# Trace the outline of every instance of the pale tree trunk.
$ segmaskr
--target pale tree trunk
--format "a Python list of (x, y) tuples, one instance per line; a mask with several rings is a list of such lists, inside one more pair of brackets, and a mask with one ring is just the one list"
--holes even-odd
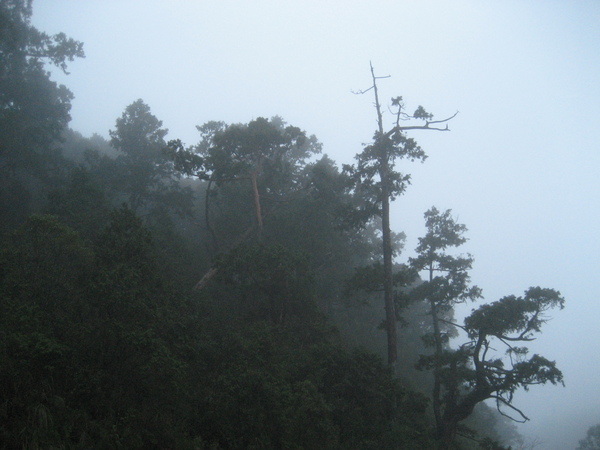
[(260, 201), (260, 197), (258, 189), (257, 182), (258, 171), (254, 171), (251, 175), (251, 180), (254, 202), (256, 219), (257, 221), (258, 237), (260, 241), (263, 225), (261, 206)]

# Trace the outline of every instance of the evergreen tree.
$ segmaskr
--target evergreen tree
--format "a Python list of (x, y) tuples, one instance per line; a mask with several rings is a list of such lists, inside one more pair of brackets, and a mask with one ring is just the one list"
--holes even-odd
[(184, 213), (189, 212), (191, 205), (191, 193), (187, 190), (182, 189), (177, 182), (178, 174), (174, 169), (172, 161), (168, 158), (164, 151), (166, 144), (164, 138), (169, 131), (162, 127), (162, 121), (158, 120), (151, 112), (150, 107), (140, 99), (127, 106), (120, 118), (116, 120), (115, 129), (110, 132), (112, 146), (120, 152), (115, 162), (117, 173), (116, 181), (119, 188), (126, 196), (131, 207), (135, 211), (158, 209), (166, 209)]
[[(450, 317), (443, 317), (458, 303), (479, 298), (481, 294), (479, 288), (470, 286), (468, 272), (473, 261), (470, 256), (456, 256), (446, 253), (446, 249), (459, 246), (467, 240), (462, 236), (467, 227), (455, 222), (448, 211), (440, 213), (435, 207), (425, 213), (427, 232), (424, 238), (420, 238), (416, 258), (411, 260), (413, 267), (428, 272), (428, 278), (412, 292), (413, 298), (429, 302), (433, 331), (423, 338), (433, 349), (433, 354), (421, 356), (419, 363), (421, 369), (433, 370), (434, 384), (432, 391), (432, 403), (436, 424), (438, 448), (449, 449), (455, 441), (460, 423), (471, 415), (478, 404), (488, 399), (494, 399), (499, 411), (517, 421), (528, 421), (527, 416), (513, 404), (513, 394), (519, 388), (527, 389), (533, 385), (550, 383), (561, 384), (564, 378), (553, 362), (537, 354), (527, 360), (528, 349), (517, 345), (534, 339), (534, 335), (548, 319), (545, 312), (556, 307), (563, 309), (564, 300), (557, 291), (535, 287), (528, 289), (523, 297), (508, 296), (490, 304), (482, 305), (466, 318), (463, 325), (455, 324)], [(452, 349), (449, 344), (449, 327), (455, 327), (467, 333), (468, 340), (456, 349)], [(508, 362), (497, 351), (497, 345), (505, 345)], [(516, 415), (505, 414), (504, 409)]]
[(31, 25), (32, 0), (0, 0), (0, 214), (3, 219), (0, 225), (0, 231), (6, 231), (22, 222), (31, 211), (31, 204), (34, 198), (32, 191), (39, 188), (40, 181), (47, 182), (49, 177), (55, 176), (56, 169), (53, 165), (58, 157), (51, 144), (59, 138), (70, 119), (69, 113), (73, 94), (64, 86), (55, 84), (50, 78), (50, 73), (46, 69), (47, 63), (56, 66), (66, 73), (67, 63), (84, 56), (82, 44), (60, 33), (52, 37)]

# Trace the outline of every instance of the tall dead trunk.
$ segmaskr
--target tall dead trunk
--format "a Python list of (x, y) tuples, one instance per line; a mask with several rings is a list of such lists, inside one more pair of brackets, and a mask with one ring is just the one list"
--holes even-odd
[(384, 299), (386, 318), (386, 327), (388, 351), (388, 364), (393, 373), (395, 373), (395, 366), (397, 359), (397, 343), (396, 320), (395, 306), (393, 294), (393, 276), (392, 245), (390, 219), (389, 158), (386, 143), (383, 141), (384, 135), (383, 121), (377, 87), (373, 66), (371, 65), (375, 103), (377, 113), (378, 133), (377, 142), (374, 144), (380, 146), (379, 176), (382, 188), (382, 206), (381, 210), (384, 277), (383, 283), (384, 291)]
[[(390, 203), (396, 195), (403, 191), (398, 188), (393, 169), (393, 159), (408, 157), (413, 160), (418, 159), (423, 160), (425, 156), (420, 147), (413, 148), (409, 146), (404, 154), (397, 151), (403, 141), (399, 135), (408, 130), (428, 130), (447, 131), (449, 127), (441, 128), (432, 125), (446, 122), (456, 115), (439, 121), (431, 121), (432, 116), (420, 106), (412, 117), (404, 112), (401, 97), (392, 100), (392, 104), (397, 107), (396, 125), (386, 132), (384, 131), (382, 110), (378, 92), (377, 80), (390, 76), (377, 77), (371, 63), (372, 87), (356, 93), (363, 94), (373, 89), (378, 127), (373, 146), (369, 146), (369, 150), (375, 150), (375, 154), (371, 153), (368, 157), (370, 163), (376, 163), (381, 186), (381, 198), (375, 201), (381, 203), (380, 215), (382, 222), (383, 260), (384, 272), (383, 283), (386, 320), (385, 319), (388, 348), (388, 364), (394, 373), (397, 360), (397, 349), (396, 314), (393, 287), (393, 253), (390, 220)], [(424, 121), (424, 125), (413, 125), (401, 126), (401, 120), (416, 119)], [(373, 176), (369, 173), (368, 178)]]

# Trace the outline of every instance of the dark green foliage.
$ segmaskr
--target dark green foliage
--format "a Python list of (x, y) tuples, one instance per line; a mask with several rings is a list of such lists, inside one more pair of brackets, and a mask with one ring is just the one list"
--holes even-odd
[[(307, 136), (305, 132), (294, 126), (287, 126), (281, 118), (275, 117), (270, 120), (259, 118), (246, 124), (227, 125), (221, 122), (209, 122), (196, 128), (201, 132), (201, 142), (187, 153), (181, 166), (189, 173), (189, 168), (203, 164), (203, 170), (195, 174), (210, 179), (206, 199), (205, 222), (213, 237), (215, 249), (230, 248), (238, 244), (252, 227), (256, 228), (258, 238), (262, 235), (263, 219), (275, 212), (281, 204), (305, 187), (304, 169), (310, 157), (320, 152), (321, 146), (314, 136)], [(170, 152), (177, 162), (183, 150), (172, 143)], [(189, 158), (195, 157), (191, 151), (198, 153), (196, 163)], [(238, 227), (232, 229), (231, 223), (237, 223)], [(235, 221), (231, 215), (236, 214)]]
[(31, 212), (31, 205), (32, 196), (28, 189), (22, 181), (16, 178), (11, 178), (7, 177), (0, 179), (1, 188), (0, 191), (0, 212), (2, 219), (0, 222), (0, 236), (13, 230), (19, 225), (23, 223)]
[[(510, 408), (527, 421), (526, 416), (512, 405), (513, 394), (519, 386), (526, 390), (533, 385), (550, 383), (555, 384), (563, 384), (563, 377), (561, 371), (557, 369), (555, 363), (537, 354), (526, 360), (528, 349), (524, 347), (516, 347), (517, 343), (535, 340), (534, 334), (540, 332), (540, 326), (549, 320), (545, 313), (553, 308), (563, 309), (564, 300), (558, 291), (536, 287), (528, 288), (523, 297), (509, 296), (487, 305), (483, 305), (466, 318), (464, 328), (468, 333), (471, 340), (467, 345), (474, 359), (474, 365), (472, 386), (481, 393), (486, 392), (496, 400), (499, 407), (504, 406)], [(493, 337), (507, 346), (506, 353), (510, 358), (510, 365), (506, 364), (502, 358), (487, 356)]]
[(425, 213), (427, 233), (423, 238), (419, 238), (419, 243), (416, 249), (417, 256), (410, 259), (410, 264), (415, 270), (428, 272), (426, 280), (415, 289), (412, 294), (416, 300), (426, 300), (434, 303), (438, 310), (450, 310), (455, 304), (469, 300), (473, 301), (481, 296), (481, 290), (475, 286), (469, 287), (470, 278), (467, 271), (471, 269), (473, 258), (469, 255), (453, 255), (446, 252), (450, 249), (458, 247), (466, 242), (466, 238), (462, 237), (467, 228), (461, 224), (457, 224), (451, 216), (450, 209), (442, 213), (433, 207)]
[(86, 245), (77, 234), (51, 217), (34, 217), (6, 243), (1, 262), (2, 329), (0, 350), (6, 363), (1, 366), (3, 415), (12, 418), (0, 428), (5, 448), (22, 446), (93, 448), (195, 448), (199, 445), (217, 448), (421, 448), (429, 443), (424, 415), (425, 399), (402, 389), (377, 358), (363, 353), (347, 353), (316, 307), (309, 258), (278, 245), (241, 247), (220, 259), (222, 272), (202, 298), (185, 299), (162, 278), (152, 237), (132, 211), (125, 206), (111, 214), (107, 227), (99, 233), (93, 247)]
[(72, 61), (76, 57), (83, 57), (82, 44), (66, 37), (62, 32), (51, 37), (31, 26), (31, 2), (24, 0), (1, 0), (0, 6), (0, 145), (1, 169), (34, 168), (41, 151), (45, 150), (54, 139), (58, 138), (69, 119), (70, 101), (73, 95), (63, 86), (58, 86), (50, 80), (49, 74), (44, 68), (44, 63), (48, 62), (66, 71), (67, 61)]
[(213, 173), (213, 179), (219, 181), (242, 177), (249, 177), (252, 172), (258, 171), (262, 180), (266, 183), (265, 189), (274, 194), (284, 193), (297, 183), (297, 176), (309, 157), (320, 152), (321, 146), (314, 136), (307, 136), (305, 132), (294, 126), (287, 126), (281, 118), (275, 117), (270, 120), (259, 118), (246, 124), (226, 125), (222, 123), (211, 122), (198, 128), (202, 136), (202, 140), (196, 149), (204, 156), (207, 169)]
[(93, 184), (90, 173), (85, 169), (80, 167), (72, 169), (70, 176), (64, 188), (54, 190), (49, 193), (47, 209), (49, 213), (59, 217), (63, 222), (72, 228), (78, 230), (82, 236), (93, 240), (99, 232), (106, 224), (109, 218), (109, 205), (101, 189)]
[[(411, 116), (405, 115), (401, 97), (391, 102), (397, 112), (397, 125), (387, 134), (381, 130), (357, 160), (357, 169), (340, 171), (329, 158), (314, 159), (322, 149), (316, 138), (276, 117), (231, 125), (212, 121), (199, 128), (201, 143), (186, 149), (179, 139), (165, 143), (167, 131), (142, 100), (131, 103), (117, 120), (109, 142), (97, 135), (87, 138), (67, 128), (71, 93), (51, 81), (43, 63), (53, 64), (65, 72), (67, 62), (83, 55), (81, 44), (60, 34), (50, 37), (30, 26), (31, 1), (0, 0), (0, 206), (3, 220), (0, 226), (0, 448), (248, 449), (253, 448), (330, 449), (423, 449), (436, 445), (424, 396), (408, 390), (379, 357), (355, 346), (382, 353), (381, 309), (372, 306), (382, 283), (382, 257), (398, 256), (405, 235), (386, 229), (386, 245), (382, 248), (378, 230), (385, 204), (403, 191), (410, 178), (394, 171), (394, 159), (424, 159), (424, 154), (398, 121), (412, 116), (430, 126), (432, 116), (420, 108)], [(516, 301), (524, 317), (516, 328), (493, 324), (529, 337), (543, 322), (544, 309), (554, 305), (551, 291), (531, 291)], [(434, 332), (424, 318), (423, 301), (406, 308), (403, 357), (410, 365), (425, 346), (415, 335)], [(471, 264), (468, 258), (448, 271), (446, 286), (421, 287), (422, 296), (434, 297), (446, 306), (440, 318), (451, 320), (454, 291), (445, 288), (468, 281), (460, 272)], [(549, 361), (535, 355), (527, 364), (514, 365), (525, 385), (561, 379)], [(440, 381), (450, 385), (453, 363), (465, 379), (474, 382), (468, 348), (452, 354), (446, 343)], [(391, 277), (396, 311), (408, 304), (402, 288), (413, 282), (416, 269), (397, 264)], [(472, 340), (484, 332), (499, 337), (488, 316), (503, 308), (492, 306), (469, 321)], [(411, 377), (405, 366), (399, 372), (422, 391), (431, 377)], [(212, 273), (200, 292), (190, 289), (205, 271)], [(341, 325), (341, 334), (333, 327), (333, 318)], [(360, 304), (360, 315), (347, 307)], [(525, 350), (514, 347), (511, 351), (524, 356)], [(30, 215), (33, 210), (52, 215)], [(495, 360), (489, 367), (502, 368)]]
[(86, 306), (82, 299), (85, 278), (89, 275), (92, 255), (75, 233), (48, 216), (34, 216), (15, 233), (2, 251), (0, 265), (0, 299), (2, 312), (0, 316), (0, 350), (2, 363), (0, 367), (2, 410), (4, 418), (0, 431), (5, 448), (17, 448), (24, 444), (45, 447), (57, 445), (64, 440), (80, 414), (65, 403), (65, 386), (72, 386), (76, 357), (76, 346), (85, 332), (80, 320), (86, 313)]
[(326, 156), (306, 166), (303, 171), (303, 188), (285, 197), (282, 201), (274, 203), (270, 213), (265, 219), (262, 237), (264, 243), (276, 243), (292, 250), (305, 253), (313, 270), (315, 293), (320, 307), (329, 311), (335, 302), (344, 302), (345, 296), (343, 291), (346, 279), (352, 274), (355, 266), (370, 258), (377, 250), (377, 246), (365, 239), (365, 233), (358, 228), (352, 228), (348, 226), (346, 211), (352, 206), (353, 198), (350, 194), (344, 177)]
[[(22, 444), (45, 447), (77, 444), (88, 448), (92, 445), (114, 447), (119, 441), (127, 448), (144, 446), (141, 441), (164, 440), (174, 431), (152, 423), (161, 420), (173, 421), (170, 412), (175, 409), (177, 385), (183, 376), (184, 363), (174, 357), (175, 348), (164, 339), (173, 323), (165, 302), (169, 295), (161, 286), (156, 263), (152, 256), (149, 234), (131, 212), (122, 210), (114, 213), (111, 224), (101, 236), (96, 254), (84, 245), (76, 234), (50, 217), (33, 217), (13, 236), (2, 254), (1, 271), (2, 331), (1, 350), (4, 362), (1, 373), (4, 412), (10, 419), (2, 429), (6, 448), (18, 447)], [(145, 436), (140, 436), (141, 427), (151, 426)]]
[(424, 161), (426, 157), (425, 153), (412, 138), (408, 138), (404, 133), (399, 131), (391, 136), (376, 133), (374, 137), (374, 143), (365, 147), (362, 153), (357, 156), (357, 163), (354, 174), (357, 178), (358, 183), (357, 187), (359, 191), (369, 202), (373, 211), (381, 215), (381, 205), (384, 200), (382, 196), (383, 182), (389, 194), (390, 201), (403, 194), (410, 183), (410, 175), (394, 171), (396, 159), (400, 160), (405, 159), (412, 161), (419, 160)]
[(58, 139), (70, 119), (69, 113), (72, 94), (66, 87), (51, 81), (50, 74), (45, 67), (46, 63), (53, 64), (65, 72), (67, 62), (83, 55), (82, 44), (66, 37), (62, 32), (52, 37), (31, 26), (31, 0), (0, 0), (0, 218), (0, 234), (11, 230), (23, 222), (33, 210), (39, 211), (38, 202), (44, 188), (55, 178), (61, 158), (52, 147), (53, 142)]
[(288, 317), (307, 316), (315, 312), (314, 296), (312, 290), (312, 277), (306, 256), (289, 250), (279, 245), (270, 246), (256, 245), (254, 246), (240, 246), (219, 260), (217, 264), (219, 271), (219, 281), (231, 290), (224, 301), (230, 301), (234, 297), (239, 298), (239, 303), (235, 309), (239, 311), (243, 311), (252, 316), (270, 320), (275, 324), (283, 325)]
[(300, 327), (291, 325), (283, 329), (266, 322), (257, 322), (242, 328), (240, 332), (229, 332), (230, 327), (224, 324), (215, 338), (219, 343), (205, 359), (207, 373), (202, 384), (204, 395), (200, 395), (198, 428), (206, 431), (202, 438), (223, 448), (415, 448), (427, 448), (428, 440), (423, 414), (426, 404), (423, 397), (405, 392), (389, 375), (379, 359), (363, 353), (348, 354), (331, 340), (330, 332), (317, 323)]
[(585, 438), (579, 441), (579, 444), (576, 450), (595, 450), (600, 449), (600, 424), (590, 427), (588, 430)]
[(48, 306), (52, 303), (60, 304), (56, 297), (71, 294), (76, 287), (86, 265), (86, 261), (90, 258), (89, 251), (85, 249), (78, 235), (68, 228), (60, 224), (52, 216), (32, 216), (24, 226), (12, 235), (9, 241), (9, 247), (4, 251), (2, 273), (5, 285), (4, 293), (12, 296), (17, 294), (21, 299), (25, 296), (36, 302)]
[(181, 140), (177, 139), (168, 142), (166, 147), (163, 149), (163, 153), (173, 162), (175, 171), (190, 177), (197, 177), (200, 179), (208, 179), (204, 165), (204, 158), (190, 150), (185, 148)]
[(479, 334), (484, 334), (501, 338), (516, 333), (521, 341), (532, 340), (533, 334), (541, 331), (541, 326), (549, 320), (545, 313), (549, 310), (555, 308), (564, 309), (564, 300), (556, 290), (537, 287), (531, 287), (525, 293), (524, 297), (507, 296), (498, 301), (480, 307), (465, 320), (465, 326), (472, 336)]
[(174, 169), (173, 163), (163, 151), (167, 145), (164, 138), (169, 130), (162, 128), (162, 121), (158, 120), (151, 112), (149, 106), (139, 99), (126, 107), (121, 117), (116, 120), (115, 130), (110, 131), (111, 139), (111, 145), (120, 152), (115, 162), (116, 173), (113, 177), (120, 192), (125, 194), (131, 207), (136, 211), (146, 208), (146, 210), (163, 209), (180, 213), (189, 213), (191, 206), (191, 192), (181, 187), (177, 182), (178, 173)]

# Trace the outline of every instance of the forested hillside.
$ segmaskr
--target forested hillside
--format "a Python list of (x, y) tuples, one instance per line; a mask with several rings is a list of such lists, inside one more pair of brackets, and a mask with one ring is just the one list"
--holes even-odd
[(86, 137), (69, 128), (71, 92), (51, 79), (48, 66), (66, 71), (69, 62), (84, 55), (83, 44), (61, 34), (51, 37), (30, 26), (31, 3), (23, 0), (0, 0), (0, 381), (0, 448), (357, 449), (502, 448), (522, 442), (510, 420), (495, 411), (526, 421), (526, 412), (512, 402), (515, 390), (535, 384), (562, 383), (562, 375), (552, 362), (517, 345), (535, 338), (552, 307), (562, 308), (564, 300), (556, 290), (533, 287), (520, 297), (509, 296), (478, 308), (462, 323), (454, 322), (454, 305), (480, 298), (480, 289), (469, 282), (473, 257), (451, 251), (466, 243), (466, 226), (457, 223), (449, 211), (428, 210), (425, 214), (426, 235), (420, 240), (416, 259), (403, 258), (403, 234), (389, 229), (389, 203), (406, 191), (411, 177), (395, 166), (426, 158), (413, 131), (444, 131), (451, 118), (437, 120), (421, 106), (409, 114), (400, 96), (389, 102), (398, 120), (389, 130), (382, 125), (375, 71), (372, 75), (378, 122), (371, 144), (357, 147), (356, 165), (340, 167), (326, 155), (318, 138), (279, 117), (254, 119), (236, 125), (215, 121), (199, 125), (196, 144), (166, 138), (169, 130), (142, 99), (134, 100), (116, 120), (107, 140), (98, 135)]

